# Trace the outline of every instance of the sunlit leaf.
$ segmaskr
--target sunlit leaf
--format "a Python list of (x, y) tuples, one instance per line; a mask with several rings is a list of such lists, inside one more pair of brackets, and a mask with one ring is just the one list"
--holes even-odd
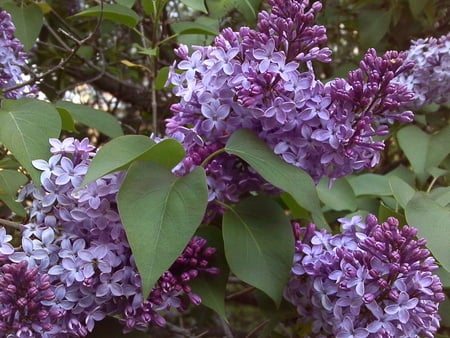
[(49, 138), (55, 138), (59, 136), (61, 129), (61, 119), (57, 110), (50, 104), (42, 101), (26, 99), (24, 100), (3, 100), (0, 112), (0, 142), (4, 143), (20, 163), (30, 174), (37, 185), (40, 181), (40, 172), (33, 167), (32, 161), (38, 159), (48, 159), (50, 156), (50, 151)]

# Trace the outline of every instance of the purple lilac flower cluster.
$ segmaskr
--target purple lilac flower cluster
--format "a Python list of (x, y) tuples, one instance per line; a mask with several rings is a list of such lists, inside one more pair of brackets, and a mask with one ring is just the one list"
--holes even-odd
[(430, 37), (413, 41), (409, 50), (407, 51), (408, 55), (407, 60), (414, 61), (415, 65), (413, 69), (402, 74), (397, 80), (406, 86), (415, 93), (415, 98), (411, 106), (417, 109), (425, 105), (432, 103), (442, 104), (450, 101), (450, 33), (439, 38)]
[(11, 243), (12, 237), (0, 227), (0, 336), (35, 337), (83, 337), (93, 330), (95, 323), (108, 316), (115, 316), (124, 326), (124, 331), (145, 330), (154, 325), (165, 326), (164, 311), (183, 310), (190, 304), (198, 305), (202, 300), (189, 288), (189, 281), (196, 279), (199, 273), (218, 274), (218, 269), (209, 265), (216, 249), (207, 246), (206, 239), (194, 237), (170, 269), (162, 275), (146, 300), (141, 293), (141, 281), (118, 212), (116, 201), (117, 194), (124, 173), (113, 173), (97, 180), (84, 187), (80, 186), (96, 149), (85, 139), (81, 141), (67, 137), (63, 142), (56, 139), (50, 139), (52, 155), (48, 161), (40, 160), (33, 161), (34, 166), (42, 171), (40, 188), (29, 183), (21, 192), (19, 199), (31, 198), (30, 221), (22, 227), (21, 246), (14, 248)]
[[(406, 53), (391, 51), (377, 57), (375, 50), (369, 50), (361, 63), (360, 68), (350, 73), (347, 79), (337, 79), (325, 84), (316, 78), (312, 62), (330, 62), (331, 51), (323, 45), (327, 39), (325, 27), (313, 23), (322, 6), (318, 1), (311, 4), (306, 0), (269, 0), (272, 12), (259, 12), (257, 30), (244, 27), (237, 32), (225, 28), (217, 38), (213, 46), (196, 47), (191, 55), (186, 46), (179, 47), (175, 53), (182, 60), (174, 64), (169, 75), (169, 83), (174, 86), (174, 94), (180, 98), (180, 102), (171, 106), (173, 116), (166, 121), (166, 134), (183, 143), (188, 155), (176, 172), (183, 175), (199, 164), (215, 150), (223, 148), (231, 134), (238, 129), (247, 128), (255, 133), (286, 162), (305, 170), (317, 181), (324, 176), (334, 179), (377, 164), (384, 145), (382, 141), (375, 141), (375, 137), (387, 135), (389, 124), (395, 121), (411, 122), (413, 114), (409, 111), (403, 111), (402, 107), (413, 99), (413, 94), (404, 86), (393, 81), (400, 74), (411, 69), (413, 64), (406, 60)], [(211, 200), (236, 201), (242, 195), (261, 185), (264, 181), (236, 157), (220, 154), (206, 166)]]
[[(23, 82), (23, 74), (22, 69), (26, 64), (27, 56), (24, 51), (22, 43), (18, 39), (14, 37), (15, 31), (15, 27), (11, 20), (11, 17), (9, 13), (0, 9), (0, 91), (18, 85)], [(16, 89), (10, 90), (5, 93), (5, 97), (11, 99), (17, 99), (37, 92), (37, 86), (24, 86)]]
[(295, 305), (302, 321), (311, 323), (313, 337), (324, 337), (329, 335), (340, 338), (355, 337), (433, 337), (439, 326), (438, 306), (444, 299), (441, 281), (433, 273), (438, 267), (434, 259), (425, 247), (426, 240), (417, 238), (418, 229), (406, 225), (400, 228), (398, 220), (392, 217), (380, 225), (375, 215), (368, 215), (364, 222), (359, 215), (349, 219), (340, 219), (342, 232), (334, 236), (324, 230), (318, 231), (312, 223), (307, 227), (302, 227), (297, 223), (293, 225), (296, 238), (296, 251), (290, 279), (285, 291), (285, 298)]

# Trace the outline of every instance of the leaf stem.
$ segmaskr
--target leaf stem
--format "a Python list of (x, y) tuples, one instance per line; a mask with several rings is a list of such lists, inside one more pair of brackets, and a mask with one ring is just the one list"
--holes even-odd
[(204, 159), (202, 163), (199, 165), (204, 168), (205, 168), (208, 163), (216, 156), (220, 154), (225, 152), (225, 148), (222, 148), (212, 153)]
[(22, 224), (15, 222), (0, 218), (0, 224), (13, 229), (21, 231), (22, 229)]
[(429, 192), (433, 189), (432, 188), (438, 179), (438, 177), (433, 177), (433, 179), (428, 187), (426, 191), (426, 193), (431, 193)]

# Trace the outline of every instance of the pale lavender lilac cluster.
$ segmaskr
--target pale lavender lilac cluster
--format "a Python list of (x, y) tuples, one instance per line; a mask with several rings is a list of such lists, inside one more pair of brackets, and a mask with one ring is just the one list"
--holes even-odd
[[(272, 12), (259, 12), (257, 30), (244, 27), (237, 32), (227, 28), (217, 37), (213, 46), (196, 47), (191, 55), (185, 45), (175, 50), (181, 61), (175, 63), (169, 75), (169, 83), (174, 86), (174, 94), (180, 98), (180, 102), (171, 106), (173, 116), (166, 121), (166, 134), (180, 141), (187, 150), (187, 157), (177, 169), (178, 174), (189, 172), (215, 150), (223, 148), (231, 134), (238, 129), (247, 128), (255, 133), (286, 162), (305, 170), (317, 181), (324, 176), (334, 179), (364, 168), (372, 167), (378, 163), (384, 143), (374, 139), (387, 134), (389, 124), (395, 121), (411, 122), (413, 114), (409, 111), (401, 109), (413, 99), (413, 94), (404, 86), (393, 81), (400, 74), (411, 69), (413, 64), (406, 60), (406, 53), (391, 51), (377, 57), (375, 50), (369, 50), (361, 63), (360, 68), (350, 73), (347, 79), (337, 79), (325, 84), (316, 78), (312, 62), (330, 62), (331, 51), (323, 45), (327, 39), (325, 27), (313, 23), (322, 6), (320, 2), (309, 3), (305, 0), (269, 0)], [(206, 166), (211, 201), (215, 199), (234, 202), (255, 186), (261, 186), (263, 181), (236, 157), (223, 154), (214, 157), (214, 161)]]
[(16, 29), (11, 19), (11, 15), (7, 12), (0, 9), (0, 93), (5, 90), (4, 96), (9, 99), (16, 99), (36, 93), (38, 89), (35, 85), (31, 86), (27, 85), (10, 90), (7, 89), (17, 86), (24, 82), (22, 67), (26, 66), (27, 55), (24, 51), (23, 44), (14, 36)]
[(450, 33), (439, 38), (430, 37), (413, 41), (409, 50), (407, 51), (408, 55), (407, 59), (414, 62), (414, 68), (409, 71), (402, 74), (398, 79), (399, 82), (408, 87), (408, 89), (414, 92), (415, 96), (411, 106), (416, 109), (428, 104), (434, 103), (439, 104), (450, 102)]
[(359, 338), (372, 337), (433, 337), (439, 327), (438, 305), (445, 298), (439, 277), (433, 273), (438, 267), (434, 259), (425, 247), (425, 239), (417, 238), (418, 229), (408, 226), (400, 227), (398, 220), (392, 217), (380, 224), (375, 216), (369, 214), (364, 221), (359, 215), (349, 219), (340, 219), (342, 232), (334, 236), (325, 230), (316, 230), (314, 223), (304, 228), (294, 223), (294, 230), (296, 237), (296, 251), (290, 279), (285, 291), (285, 298), (295, 306), (302, 322), (311, 324), (311, 335), (315, 337), (326, 337), (330, 335), (340, 338), (355, 337)]
[(81, 141), (68, 137), (63, 142), (56, 139), (50, 139), (52, 155), (48, 161), (40, 160), (33, 161), (34, 166), (42, 171), (40, 188), (29, 183), (21, 192), (20, 199), (30, 198), (32, 203), (29, 223), (23, 226), (20, 247), (15, 247), (11, 244), (12, 238), (4, 229), (0, 229), (0, 336), (29, 337), (83, 337), (93, 330), (95, 323), (109, 316), (115, 316), (124, 326), (124, 331), (145, 330), (154, 325), (164, 326), (166, 322), (163, 316), (166, 311), (183, 311), (190, 304), (198, 305), (202, 300), (189, 288), (189, 282), (198, 277), (199, 273), (217, 274), (219, 270), (209, 264), (215, 253), (215, 248), (208, 247), (205, 239), (198, 237), (193, 238), (171, 268), (162, 275), (152, 290), (148, 298), (144, 299), (141, 290), (141, 281), (118, 212), (116, 201), (117, 194), (124, 173), (113, 173), (97, 180), (84, 187), (80, 185), (96, 149), (85, 139)]

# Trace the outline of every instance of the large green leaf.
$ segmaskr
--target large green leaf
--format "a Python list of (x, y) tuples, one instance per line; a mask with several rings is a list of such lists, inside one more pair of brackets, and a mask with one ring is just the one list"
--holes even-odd
[(450, 257), (449, 253), (450, 243), (450, 209), (441, 206), (422, 192), (417, 192), (413, 198), (408, 203), (405, 210), (406, 219), (409, 225), (414, 226), (420, 230), (419, 236), (426, 238), (428, 247), (439, 262), (447, 271), (450, 271)]
[(412, 199), (415, 193), (415, 189), (413, 188), (401, 178), (396, 176), (392, 176), (390, 177), (389, 178), (389, 184), (391, 188), (392, 192), (393, 195), (400, 206), (404, 209), (409, 201)]
[(103, 176), (116, 171), (125, 170), (131, 163), (150, 149), (156, 144), (153, 140), (146, 136), (142, 135), (126, 135), (115, 138), (101, 147), (93, 159), (85, 176), (83, 182), (83, 186)]
[(103, 176), (116, 171), (125, 170), (131, 165), (133, 161), (140, 160), (151, 160), (170, 169), (182, 160), (185, 154), (184, 149), (178, 142), (172, 139), (166, 139), (157, 144), (153, 140), (146, 136), (140, 135), (125, 135), (114, 139), (107, 143), (101, 148), (93, 159), (86, 174), (82, 184), (85, 185)]
[(310, 211), (316, 224), (323, 227), (327, 225), (321, 210), (320, 203), (314, 183), (311, 177), (301, 169), (288, 164), (275, 154), (265, 143), (249, 130), (245, 129), (241, 129), (232, 134), (226, 145), (225, 150), (229, 153), (237, 156), (244, 160), (266, 180), (270, 183), (290, 194), (297, 202), (301, 206)]
[(171, 24), (171, 27), (175, 33), (180, 35), (187, 34), (188, 34), (210, 35), (214, 36), (218, 35), (219, 32), (213, 28), (210, 27), (197, 22), (186, 21), (184, 22), (176, 22)]
[(226, 284), (228, 280), (229, 270), (224, 253), (224, 246), (221, 231), (217, 227), (209, 226), (199, 227), (196, 235), (206, 239), (208, 246), (213, 247), (217, 249), (214, 258), (211, 262), (211, 266), (218, 267), (220, 270), (220, 274), (216, 276), (212, 276), (208, 274), (201, 274), (195, 279), (189, 283), (194, 293), (198, 294), (202, 300), (202, 304), (212, 309), (224, 318), (226, 318), (225, 305)]
[(285, 216), (284, 211), (274, 200), (262, 197), (252, 197), (240, 202), (237, 206), (228, 208), (223, 217), (223, 234), (226, 257), (231, 270), (237, 277), (267, 294), (278, 307), (282, 298), (282, 294), (290, 273), (294, 251), (294, 241), (292, 229), (289, 219)]
[(376, 174), (366, 173), (368, 174), (354, 175), (348, 176), (347, 179), (351, 186), (356, 196), (373, 196), (371, 195), (380, 196), (389, 196), (393, 194), (389, 185), (389, 178), (385, 176)]
[(195, 232), (203, 218), (206, 208), (208, 196), (205, 171), (199, 167), (184, 177), (175, 177), (170, 170), (154, 162), (148, 161), (139, 161), (132, 164), (129, 169), (118, 195), (118, 205), (121, 218), (142, 280), (144, 296), (147, 296), (161, 275), (168, 269), (185, 247)]
[(40, 32), (43, 25), (43, 14), (40, 8), (36, 5), (32, 4), (25, 6), (18, 6), (13, 3), (9, 2), (1, 5), (3, 9), (10, 13), (14, 24), (16, 28), (15, 37), (19, 39), (24, 46), (24, 49), (27, 51), (31, 49), (35, 44)]
[(450, 126), (448, 126), (437, 133), (432, 135), (426, 133), (416, 126), (412, 125), (404, 128), (398, 131), (397, 136), (400, 146), (408, 159), (421, 182), (424, 183), (430, 175), (430, 170), (440, 164), (450, 152)]
[(16, 202), (17, 193), (20, 187), (27, 183), (28, 179), (25, 175), (15, 170), (0, 170), (0, 199), (13, 211), (20, 216), (25, 217), (26, 215), (25, 209), (23, 207), (20, 203)]
[(69, 112), (73, 119), (80, 123), (85, 125), (96, 129), (102, 133), (112, 138), (117, 137), (123, 135), (122, 129), (120, 124), (116, 118), (110, 114), (100, 110), (95, 109), (91, 107), (80, 104), (75, 104), (70, 102), (64, 101), (59, 101), (55, 103), (56, 109), (64, 109)]
[(130, 8), (119, 4), (104, 4), (103, 8), (100, 6), (95, 6), (87, 9), (74, 15), (73, 17), (99, 17), (103, 16), (103, 18), (117, 23), (125, 25), (133, 29), (136, 26), (140, 19), (139, 15), (134, 11)]
[(358, 14), (359, 22), (359, 34), (361, 47), (365, 50), (369, 48), (374, 47), (380, 42), (388, 31), (390, 25), (392, 14), (390, 11), (382, 10), (363, 10)]
[(353, 211), (356, 209), (357, 205), (355, 194), (351, 186), (345, 178), (338, 179), (334, 181), (331, 187), (329, 186), (327, 178), (323, 178), (317, 186), (317, 190), (320, 200), (324, 203), (326, 208), (330, 208), (337, 211), (348, 210)]
[(50, 147), (48, 142), (49, 138), (55, 138), (59, 136), (61, 129), (61, 120), (58, 111), (50, 104), (42, 101), (26, 99), (27, 100), (3, 100), (0, 110), (0, 142), (4, 143), (20, 163), (29, 173), (36, 184), (40, 183), (40, 172), (32, 166), (32, 161), (36, 159), (48, 159), (50, 155), (49, 151)]

